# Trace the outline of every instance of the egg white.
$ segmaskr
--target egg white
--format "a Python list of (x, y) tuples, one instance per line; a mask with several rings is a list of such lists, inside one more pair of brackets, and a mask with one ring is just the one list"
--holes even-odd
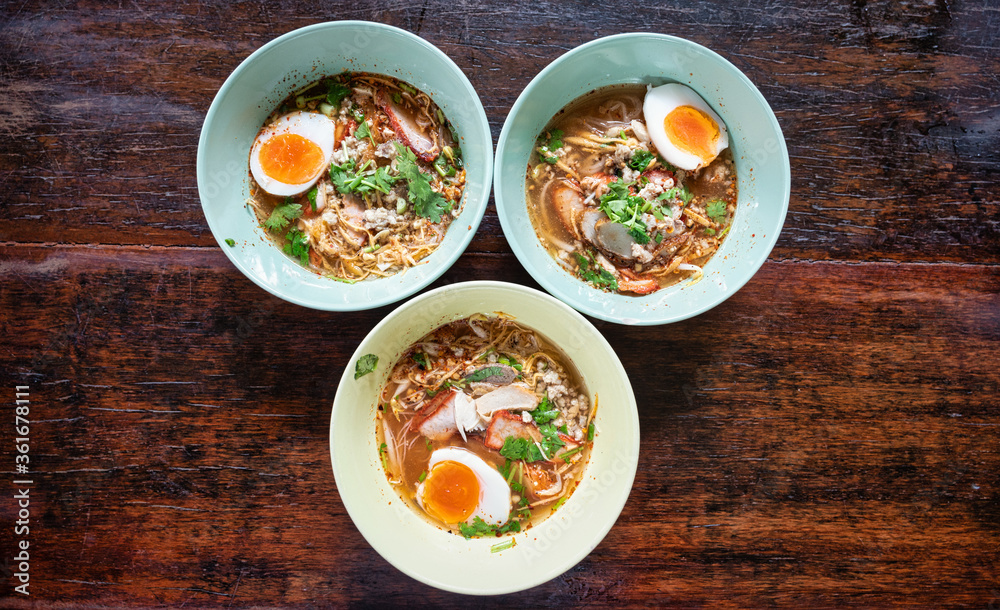
[[(276, 196), (294, 196), (300, 194), (313, 186), (329, 165), (333, 150), (335, 125), (333, 121), (325, 115), (318, 113), (296, 111), (285, 115), (263, 128), (256, 138), (250, 154), (250, 167), (251, 173), (257, 184), (267, 192)], [(288, 184), (277, 180), (267, 175), (261, 166), (259, 158), (260, 147), (274, 136), (287, 133), (296, 134), (318, 145), (323, 155), (323, 161), (318, 171), (305, 182), (297, 184)]]
[[(453, 461), (468, 466), (479, 480), (480, 492), (476, 509), (465, 522), (471, 524), (475, 517), (479, 517), (488, 524), (499, 526), (507, 521), (511, 510), (511, 491), (506, 481), (500, 473), (472, 452), (458, 447), (445, 447), (434, 451), (431, 455), (427, 468), (429, 474), (436, 464), (443, 461)], [(424, 482), (417, 487), (417, 500), (423, 508)]]
[(664, 128), (664, 120), (671, 111), (680, 106), (691, 106), (704, 112), (716, 122), (720, 132), (715, 153), (715, 157), (728, 147), (728, 131), (723, 121), (695, 91), (684, 85), (677, 83), (670, 83), (653, 88), (647, 91), (644, 101), (643, 110), (647, 130), (654, 145), (661, 156), (667, 161), (680, 169), (695, 170), (711, 162), (705, 163), (697, 156), (678, 149), (669, 139)]

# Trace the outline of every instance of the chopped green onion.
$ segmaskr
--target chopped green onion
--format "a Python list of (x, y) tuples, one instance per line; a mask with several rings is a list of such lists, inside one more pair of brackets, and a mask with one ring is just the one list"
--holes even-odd
[(512, 548), (517, 544), (514, 538), (510, 538), (503, 542), (496, 544), (491, 547), (491, 553), (495, 553)]
[(381, 460), (384, 470), (388, 471), (389, 470), (387, 458), (387, 444), (383, 442), (379, 448), (379, 452)]

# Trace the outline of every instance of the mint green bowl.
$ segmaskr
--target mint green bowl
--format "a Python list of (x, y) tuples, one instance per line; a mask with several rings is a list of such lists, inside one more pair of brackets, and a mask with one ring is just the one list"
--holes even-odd
[[(628, 498), (638, 464), (639, 434), (637, 404), (626, 373), (610, 344), (582, 315), (545, 293), (519, 285), (478, 280), (434, 289), (401, 305), (374, 328), (357, 348), (338, 385), (330, 421), (330, 452), (338, 493), (360, 533), (382, 557), (401, 571), (422, 582), (441, 589), (473, 595), (493, 595), (528, 589), (558, 576), (589, 555), (614, 525)], [(377, 397), (395, 362), (411, 344), (440, 325), (478, 313), (502, 312), (545, 336), (574, 362), (592, 398), (599, 397), (595, 420), (596, 433), (592, 453), (580, 485), (560, 508), (537, 526), (514, 535), (515, 547), (493, 553), (493, 546), (507, 539), (490, 538), (466, 539), (435, 527), (402, 502), (386, 479), (376, 442)], [(375, 372), (354, 379), (355, 362), (366, 354), (379, 356)]]
[[(778, 238), (788, 207), (790, 192), (790, 168), (786, 146), (779, 124), (763, 96), (744, 74), (715, 52), (682, 38), (652, 33), (630, 33), (598, 39), (571, 50), (548, 65), (528, 85), (512, 107), (499, 136), (495, 165), (495, 201), (502, 229), (517, 258), (537, 282), (549, 292), (581, 312), (600, 319), (623, 324), (656, 325), (688, 319), (718, 305), (746, 284), (767, 258)], [(722, 118), (728, 129), (739, 181), (738, 207), (728, 237), (704, 269), (704, 276), (697, 283), (683, 282), (642, 297), (605, 293), (574, 277), (554, 260), (541, 245), (527, 214), (525, 194), (525, 171), (538, 134), (557, 112), (576, 98), (596, 88), (623, 83), (661, 84), (678, 81), (695, 89)]]
[[(408, 297), (434, 281), (454, 263), (470, 242), (482, 219), (490, 194), (493, 167), (492, 138), (485, 112), (476, 92), (460, 68), (439, 49), (412, 33), (382, 24), (359, 21), (343, 21), (316, 24), (287, 33), (258, 49), (238, 66), (221, 87), (207, 113), (198, 146), (197, 173), (199, 194), (210, 229), (223, 251), (240, 271), (266, 291), (293, 303), (322, 310), (347, 311), (374, 308)], [(439, 248), (418, 266), (387, 278), (347, 284), (315, 274), (293, 261), (268, 239), (252, 211), (246, 205), (250, 184), (248, 161), (251, 145), (264, 119), (288, 94), (326, 75), (338, 74), (344, 71), (374, 72), (400, 78), (427, 92), (442, 109), (458, 133), (467, 171), (467, 182), (461, 215), (454, 220)]]

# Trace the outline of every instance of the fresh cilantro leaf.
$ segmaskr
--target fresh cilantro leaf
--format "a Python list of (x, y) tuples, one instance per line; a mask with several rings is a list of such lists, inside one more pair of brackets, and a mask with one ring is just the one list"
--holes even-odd
[(547, 145), (550, 150), (557, 150), (563, 147), (562, 137), (564, 136), (564, 131), (556, 129), (558, 130), (553, 130), (549, 133), (550, 137)]
[(710, 236), (714, 236), (716, 233), (715, 229), (711, 228), (705, 228), (704, 231), (706, 235)]
[(374, 189), (382, 192), (383, 193), (388, 193), (396, 181), (396, 177), (390, 174), (388, 166), (380, 166), (367, 182), (371, 184)]
[(726, 213), (726, 202), (717, 199), (709, 202), (706, 206), (706, 211), (708, 215), (713, 221), (718, 223), (725, 219)]
[(283, 251), (294, 258), (297, 258), (302, 266), (307, 266), (309, 262), (309, 251), (310, 247), (305, 233), (297, 229), (293, 228), (284, 236), (288, 241), (283, 247)]
[(539, 139), (538, 144), (537, 151), (541, 160), (549, 164), (554, 164), (558, 162), (560, 156), (555, 152), (563, 147), (562, 137), (565, 133), (561, 130), (552, 130)]
[(397, 150), (397, 167), (399, 171), (399, 176), (408, 182), (408, 198), (414, 207), (414, 211), (418, 216), (429, 219), (432, 223), (440, 223), (442, 214), (452, 209), (453, 203), (446, 199), (439, 193), (433, 190), (430, 183), (430, 178), (421, 171), (417, 163), (415, 154), (407, 147), (398, 143), (394, 143)]
[(343, 99), (348, 96), (351, 92), (350, 88), (334, 80), (327, 81), (327, 103), (328, 103), (338, 109)]
[(372, 372), (376, 369), (379, 358), (376, 354), (366, 354), (359, 358), (356, 363), (354, 378), (357, 379)]
[(338, 192), (342, 194), (354, 193), (367, 194), (374, 190), (386, 193), (391, 189), (397, 178), (391, 175), (387, 166), (370, 169), (373, 164), (372, 160), (366, 163), (361, 168), (357, 168), (354, 160), (350, 160), (341, 165), (332, 164), (330, 170), (330, 178)]
[(225, 238), (225, 242), (228, 246), (233, 247), (236, 245), (236, 241), (231, 238), (227, 238), (226, 240)]
[(337, 191), (343, 195), (351, 192), (350, 185), (354, 177), (353, 173), (356, 167), (354, 160), (349, 160), (341, 165), (332, 164), (329, 172), (329, 176)]
[(425, 370), (429, 370), (430, 367), (426, 353), (418, 352), (412, 355), (411, 357), (419, 366)]
[(536, 408), (529, 412), (536, 424), (545, 424), (559, 417), (561, 413), (551, 402), (547, 393)]
[(512, 514), (509, 518), (508, 522), (496, 530), (498, 536), (500, 535), (512, 532), (516, 533), (521, 531), (521, 526), (520, 521)]
[(476, 516), (473, 520), (472, 524), (461, 523), (459, 526), (460, 528), (461, 535), (467, 539), (474, 537), (490, 534), (496, 534), (496, 527), (488, 524), (480, 517)]
[(514, 359), (506, 355), (501, 355), (497, 359), (498, 363), (506, 365), (511, 367), (518, 371), (523, 371), (523, 366)]
[(526, 462), (533, 462), (547, 460), (554, 456), (557, 450), (566, 444), (558, 436), (558, 429), (551, 423), (538, 426), (544, 439), (538, 444), (529, 439), (510, 436), (505, 439), (504, 445), (500, 448), (500, 453), (503, 457), (514, 460), (522, 460)]
[(619, 178), (614, 182), (608, 184), (608, 190), (606, 194), (602, 196), (602, 199), (615, 200), (625, 199), (629, 194), (629, 188), (630, 184)]
[(578, 253), (574, 253), (578, 264), (578, 271), (581, 278), (599, 288), (608, 288), (615, 291), (619, 288), (616, 277), (602, 266), (596, 262), (596, 256), (593, 252), (589, 252), (587, 257)]
[(565, 446), (565, 442), (559, 438), (559, 431), (553, 423), (539, 425), (539, 430), (542, 434), (543, 438), (541, 442), (542, 448), (546, 456), (550, 457), (554, 456), (556, 452), (560, 447)]
[(275, 206), (268, 219), (264, 221), (264, 227), (272, 231), (280, 231), (286, 228), (290, 224), (292, 220), (299, 218), (302, 214), (301, 205), (292, 203), (290, 199), (286, 199), (285, 203)]
[(537, 148), (540, 159), (545, 162), (549, 164), (556, 164), (560, 158), (552, 152), (547, 146), (541, 146)]
[(358, 128), (354, 130), (354, 137), (360, 140), (367, 138), (371, 141), (373, 147), (375, 145), (375, 141), (372, 137), (372, 130), (368, 126), (368, 121), (362, 121), (358, 124)]
[(680, 199), (685, 204), (689, 203), (693, 196), (684, 186), (675, 186), (665, 191), (656, 198), (659, 200), (667, 200)]
[(646, 200), (630, 193), (629, 188), (630, 184), (619, 178), (615, 182), (608, 185), (608, 192), (600, 198), (600, 209), (613, 221), (623, 225), (628, 229), (630, 234), (637, 243), (643, 244), (648, 243), (649, 237), (646, 231), (648, 226), (640, 219), (644, 209), (648, 208), (653, 209)]
[(650, 239), (649, 235), (645, 231), (645, 227), (644, 222), (641, 227), (637, 225), (632, 227), (629, 231), (629, 235), (639, 244), (644, 244), (649, 243)]
[(313, 212), (317, 212), (317, 203), (316, 201), (318, 193), (318, 187), (314, 186), (307, 194), (308, 201), (310, 202), (311, 208)]
[(642, 149), (638, 149), (633, 152), (633, 154), (627, 165), (632, 169), (641, 172), (645, 170), (654, 158), (654, 155), (650, 152)]
[(441, 153), (435, 160), (433, 164), (434, 169), (443, 177), (455, 176), (457, 170), (449, 164), (445, 155)]
[(504, 457), (513, 460), (522, 460), (529, 462), (540, 461), (544, 458), (536, 445), (528, 439), (511, 436), (506, 438), (504, 443), (500, 450), (500, 454)]

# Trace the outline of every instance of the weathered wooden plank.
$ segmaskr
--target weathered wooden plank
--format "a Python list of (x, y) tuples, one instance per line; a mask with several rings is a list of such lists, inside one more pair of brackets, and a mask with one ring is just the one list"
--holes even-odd
[[(746, 72), (772, 103), (788, 141), (794, 174), (791, 210), (775, 254), (780, 259), (996, 262), (1000, 259), (995, 178), (1000, 164), (996, 111), (1000, 57), (991, 26), (996, 10), (988, 6), (941, 3), (778, 4), (765, 7), (724, 7), (702, 2), (670, 7), (613, 3), (579, 7), (569, 23), (562, 5), (535, 1), (478, 7), (435, 1), (416, 6), (364, 2), (345, 9), (325, 5), (192, 3), (181, 7), (134, 5), (108, 9), (82, 3), (53, 8), (34, 3), (10, 3), (10, 17), (0, 29), (0, 129), (8, 142), (0, 153), (0, 240), (34, 243), (211, 245), (195, 187), (194, 163), (200, 123), (216, 89), (239, 62), (267, 40), (302, 25), (337, 18), (373, 19), (410, 29), (438, 45), (465, 70), (482, 97), (496, 138), (510, 105), (534, 74), (568, 49), (601, 35), (637, 30), (660, 31), (687, 37), (717, 50)], [(504, 252), (506, 245), (491, 209), (471, 251)]]
[[(650, 600), (688, 606), (982, 605), (991, 599), (1000, 563), (1000, 502), (996, 347), (1000, 338), (1000, 272), (985, 266), (771, 262), (734, 298), (694, 320), (652, 329), (597, 323), (629, 371), (640, 406), (642, 449), (639, 474), (621, 519), (603, 543), (577, 567), (549, 584), (496, 603), (634, 605)], [(335, 604), (387, 602), (459, 605), (465, 600), (414, 583), (379, 558), (361, 538), (339, 502), (328, 460), (328, 409), (354, 346), (391, 306), (367, 313), (321, 313), (281, 302), (249, 283), (213, 248), (44, 248), (0, 247), (1, 310), (0, 357), (5, 388), (24, 381), (32, 385), (40, 520), (32, 580), (40, 599), (126, 605)], [(528, 284), (531, 279), (508, 256), (465, 256), (438, 284), (485, 276)], [(0, 460), (10, 464), (13, 449), (4, 445)]]

